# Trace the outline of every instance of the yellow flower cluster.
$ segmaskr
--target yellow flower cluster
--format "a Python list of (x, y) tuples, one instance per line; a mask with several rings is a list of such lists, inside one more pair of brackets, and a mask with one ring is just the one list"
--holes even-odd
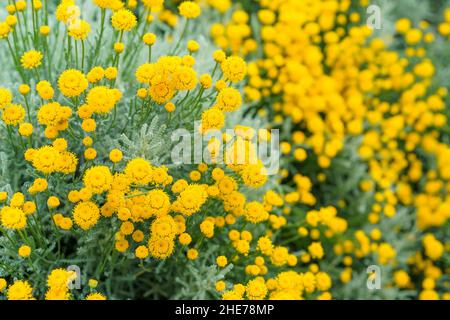
[[(448, 298), (448, 226), (450, 215), (450, 152), (446, 108), (447, 90), (434, 83), (438, 70), (427, 51), (439, 35), (450, 37), (450, 13), (447, 9), (435, 32), (428, 22), (414, 23), (405, 17), (395, 23), (395, 39), (377, 38), (357, 11), (370, 3), (365, 0), (263, 0), (250, 4), (227, 0), (188, 1), (152, 0), (83, 0), (83, 13), (76, 0), (63, 0), (49, 10), (46, 2), (20, 0), (6, 6), (8, 16), (0, 24), (0, 46), (5, 45), (11, 65), (11, 83), (18, 82), (17, 88), (0, 87), (1, 134), (0, 147), (0, 234), (6, 253), (19, 261), (2, 260), (0, 294), (11, 300), (68, 300), (72, 299), (103, 300), (107, 297), (93, 289), (99, 286), (118, 297), (142, 298), (143, 292), (160, 298), (194, 293), (178, 285), (193, 287), (192, 271), (214, 273), (206, 297), (229, 299), (333, 299), (352, 287), (362, 266), (376, 264), (386, 269), (386, 287), (414, 291), (419, 299)], [(170, 140), (177, 129), (188, 129), (207, 143), (203, 159), (195, 164), (167, 164), (174, 142)], [(258, 148), (263, 144), (278, 143), (270, 129), (280, 129), (281, 170), (272, 177)], [(81, 294), (70, 289), (78, 274), (56, 266), (78, 264), (91, 278)], [(161, 287), (147, 288), (147, 272)]]

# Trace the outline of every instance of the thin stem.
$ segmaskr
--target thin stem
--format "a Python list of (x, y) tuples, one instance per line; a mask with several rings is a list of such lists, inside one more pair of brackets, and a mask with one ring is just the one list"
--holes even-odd
[(182, 32), (179, 39), (178, 39), (177, 43), (175, 47), (171, 53), (170, 55), (175, 55), (180, 45), (181, 41), (183, 38), (188, 28), (189, 21), (187, 18)]
[(105, 19), (106, 15), (106, 11), (105, 9), (101, 9), (101, 24), (99, 37), (98, 39), (94, 53), (94, 57), (93, 57), (92, 61), (96, 63), (98, 56), (104, 32)]
[(82, 54), (81, 67), (82, 71), (84, 68), (85, 52), (85, 45), (84, 40), (81, 40)]

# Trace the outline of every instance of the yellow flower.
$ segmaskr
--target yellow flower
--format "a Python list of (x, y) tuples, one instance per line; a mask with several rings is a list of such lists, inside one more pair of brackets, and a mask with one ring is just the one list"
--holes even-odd
[(0, 293), (3, 292), (7, 285), (7, 283), (5, 279), (4, 278), (0, 278)]
[(123, 157), (123, 152), (118, 149), (112, 149), (109, 155), (110, 160), (115, 163), (116, 163), (121, 161)]
[(265, 298), (268, 292), (264, 279), (259, 277), (257, 278), (249, 281), (246, 287), (246, 292), (248, 299), (253, 300), (261, 300)]
[(204, 235), (208, 238), (212, 238), (214, 235), (214, 222), (207, 219), (205, 219), (200, 225), (200, 229), (203, 235)]
[(269, 215), (262, 204), (256, 201), (252, 201), (246, 205), (245, 216), (247, 221), (254, 223), (258, 223), (264, 221), (266, 221), (269, 217)]
[(17, 230), (25, 229), (27, 222), (26, 214), (21, 209), (12, 207), (4, 206), (0, 211), (0, 218), (2, 226), (8, 229)]
[(226, 287), (226, 283), (223, 281), (221, 280), (216, 282), (215, 287), (218, 292), (220, 292), (224, 291)]
[(70, 69), (63, 72), (60, 76), (58, 80), (58, 86), (62, 94), (68, 97), (77, 97), (86, 90), (88, 86), (88, 82), (85, 76), (80, 70)]
[(95, 83), (103, 79), (104, 75), (105, 72), (103, 68), (99, 66), (96, 66), (89, 71), (86, 77), (87, 77), (87, 80), (91, 83)]
[(23, 68), (28, 69), (33, 69), (38, 67), (41, 65), (43, 56), (41, 52), (34, 50), (30, 50), (32, 51), (25, 52), (22, 56), (20, 61)]
[[(147, 219), (153, 216), (160, 217), (167, 215), (170, 209), (170, 199), (168, 195), (163, 190), (155, 189), (148, 192), (147, 197), (148, 203), (147, 212), (141, 216), (146, 219)], [(155, 219), (152, 225), (157, 223), (158, 219)], [(162, 221), (166, 221), (171, 218), (169, 217)], [(172, 229), (174, 228), (172, 225)]]
[(158, 259), (165, 259), (172, 255), (174, 246), (174, 243), (172, 239), (168, 238), (151, 237), (149, 240), (148, 246), (151, 257), (152, 256)]
[(225, 117), (222, 111), (217, 108), (212, 108), (205, 110), (202, 114), (201, 119), (201, 123), (200, 132), (204, 134), (208, 132), (207, 131), (211, 129), (215, 129), (220, 130), (224, 125), (225, 121)]
[(142, 0), (142, 2), (147, 8), (152, 9), (161, 8), (163, 6), (164, 2), (164, 0)]
[(36, 88), (37, 91), (40, 97), (45, 100), (49, 100), (53, 98), (54, 94), (54, 90), (52, 87), (51, 83), (47, 81), (41, 81), (37, 83)]
[(106, 296), (100, 293), (90, 293), (86, 298), (86, 300), (107, 300)]
[(194, 40), (189, 40), (187, 44), (187, 47), (190, 52), (197, 52), (200, 48), (200, 47), (199, 43)]
[(84, 20), (78, 19), (77, 20), (69, 24), (68, 29), (68, 35), (77, 40), (85, 40), (90, 32), (91, 30), (90, 24)]
[(7, 89), (3, 88), (0, 87), (0, 110), (3, 109), (11, 104), (12, 102), (13, 97), (11, 92)]
[(105, 77), (109, 80), (113, 80), (117, 78), (118, 73), (118, 69), (115, 67), (108, 67), (105, 71)]
[(105, 86), (96, 86), (89, 91), (87, 95), (86, 100), (87, 104), (92, 108), (95, 113), (105, 114), (111, 111), (115, 106), (119, 99), (114, 93), (114, 89), (110, 89)]
[(113, 177), (110, 170), (107, 166), (96, 166), (89, 168), (86, 172), (84, 176), (83, 181), (86, 187), (90, 189), (94, 194), (100, 194), (109, 190), (111, 187), (113, 181)]
[(143, 37), (143, 41), (145, 44), (150, 46), (155, 44), (156, 42), (157, 37), (156, 36), (154, 33), (146, 33)]
[(45, 25), (41, 26), (40, 26), (39, 32), (43, 35), (46, 36), (50, 34), (51, 30), (49, 26)]
[(2, 117), (3, 122), (8, 125), (16, 126), (21, 123), (22, 123), (25, 117), (25, 109), (20, 105), (16, 105), (12, 104), (14, 105), (10, 105), (3, 110)]
[(198, 252), (197, 250), (192, 248), (187, 251), (187, 256), (189, 260), (196, 260), (198, 256)]
[(188, 19), (194, 19), (201, 15), (201, 11), (200, 6), (196, 3), (192, 1), (184, 1), (178, 7), (180, 15)]
[(111, 3), (114, 1), (108, 0), (93, 0), (94, 4), (98, 6), (99, 8), (106, 9), (111, 8)]
[(179, 237), (179, 241), (181, 245), (188, 245), (190, 244), (192, 240), (191, 236), (187, 233), (181, 233)]
[(170, 113), (174, 111), (175, 111), (176, 107), (175, 104), (174, 104), (170, 102), (168, 103), (164, 106), (164, 107), (166, 111)]
[(153, 169), (151, 165), (147, 160), (140, 158), (135, 158), (127, 163), (124, 171), (125, 173), (132, 183), (141, 184), (143, 185), (148, 184), (152, 181), (152, 177)]
[(245, 62), (242, 58), (235, 56), (231, 56), (221, 63), (221, 68), (226, 78), (232, 82), (238, 82), (244, 79), (247, 73), (247, 66)]
[(19, 249), (18, 252), (19, 256), (24, 258), (29, 257), (31, 253), (31, 249), (30, 247), (26, 245), (22, 245)]
[(236, 110), (241, 106), (242, 102), (242, 97), (239, 91), (233, 88), (224, 88), (224, 89), (220, 91), (218, 95), (216, 100), (217, 102), (217, 107), (221, 110), (225, 112), (231, 112)]
[(74, 220), (77, 225), (84, 230), (87, 230), (93, 227), (98, 221), (100, 217), (100, 211), (96, 204), (92, 202), (88, 201), (87, 202), (83, 202), (79, 204), (74, 208), (73, 213)]
[(7, 38), (12, 29), (11, 28), (6, 22), (0, 22), (0, 40), (3, 39)]
[(7, 299), (10, 300), (34, 300), (32, 293), (33, 289), (27, 281), (23, 281), (19, 280), (14, 282), (8, 289), (7, 294)]
[(192, 185), (188, 185), (179, 195), (177, 199), (173, 204), (173, 211), (181, 213), (186, 216), (190, 216), (195, 213), (199, 211), (202, 205), (206, 202), (208, 195), (204, 187), (200, 185)]
[(19, 93), (21, 93), (23, 95), (27, 95), (30, 91), (31, 88), (26, 84), (21, 84), (18, 89)]
[(165, 79), (165, 78), (161, 76), (157, 76), (152, 79), (150, 90), (150, 95), (153, 101), (154, 101), (159, 104), (163, 104), (171, 100), (175, 93), (175, 91), (172, 83)]
[(78, 18), (80, 14), (80, 9), (79, 7), (75, 5), (75, 0), (66, 0), (68, 1), (63, 1), (57, 6), (56, 13), (56, 19), (61, 22), (66, 23), (71, 19)]
[(120, 31), (129, 31), (133, 29), (137, 24), (137, 20), (135, 15), (130, 10), (124, 9), (122, 9), (117, 11), (112, 15), (111, 20), (112, 24), (114, 28)]
[(120, 54), (121, 53), (125, 50), (125, 44), (121, 42), (116, 42), (113, 47), (113, 48), (115, 52)]
[(147, 247), (142, 245), (136, 248), (135, 253), (136, 257), (140, 259), (144, 259), (148, 257), (149, 253), (149, 251)]
[(216, 262), (218, 266), (222, 268), (226, 266), (228, 262), (226, 257), (224, 256), (220, 256), (216, 258)]
[(53, 196), (52, 196), (48, 198), (47, 203), (48, 207), (51, 209), (58, 207), (60, 205), (60, 201), (57, 197)]

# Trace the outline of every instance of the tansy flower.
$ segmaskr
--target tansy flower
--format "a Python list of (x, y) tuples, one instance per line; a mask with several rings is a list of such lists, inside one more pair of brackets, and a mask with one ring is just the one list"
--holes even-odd
[(84, 299), (89, 300), (107, 300), (106, 296), (100, 293), (91, 293)]
[(132, 183), (143, 184), (147, 184), (151, 182), (153, 169), (151, 165), (147, 160), (141, 158), (137, 158), (128, 162), (125, 168), (124, 172)]
[(11, 92), (7, 89), (3, 88), (0, 87), (0, 110), (3, 109), (12, 103), (12, 101), (13, 97)]
[(242, 102), (242, 97), (239, 91), (233, 88), (224, 88), (224, 89), (220, 91), (218, 95), (216, 100), (217, 102), (217, 107), (221, 110), (227, 112), (231, 112), (236, 110), (241, 106)]
[(241, 173), (241, 174), (244, 184), (250, 187), (257, 188), (261, 187), (267, 182), (268, 178), (267, 170), (265, 168), (262, 164), (249, 164), (244, 167)]
[(41, 64), (43, 56), (41, 52), (35, 50), (31, 50), (23, 54), (20, 61), (23, 68), (28, 69), (33, 69), (39, 67)]
[(85, 76), (80, 70), (71, 69), (63, 72), (60, 76), (58, 80), (58, 86), (62, 94), (68, 97), (76, 97), (86, 90), (88, 86), (88, 82)]
[(151, 82), (150, 93), (152, 100), (159, 104), (163, 104), (169, 101), (174, 96), (175, 92), (174, 88), (172, 83), (168, 81), (164, 78), (160, 76), (155, 76), (157, 77), (152, 78)]
[(77, 40), (85, 40), (90, 32), (91, 30), (90, 24), (84, 20), (79, 19), (69, 24), (68, 29), (68, 35)]
[(56, 11), (56, 19), (64, 23), (67, 23), (70, 19), (77, 18), (80, 16), (80, 9), (79, 7), (75, 5), (75, 1), (73, 0), (66, 0), (68, 1), (63, 1), (57, 6)]
[(43, 81), (38, 82), (36, 86), (36, 90), (41, 98), (45, 100), (49, 100), (53, 98), (54, 94), (54, 90), (50, 82), (46, 81), (43, 80)]
[(242, 58), (235, 56), (231, 56), (221, 63), (221, 68), (226, 78), (232, 82), (238, 82), (242, 80), (243, 80), (247, 73), (247, 66), (245, 62)]
[(187, 251), (187, 257), (189, 260), (193, 260), (197, 259), (198, 255), (198, 251), (195, 249), (192, 248)]
[(199, 43), (194, 40), (189, 40), (187, 44), (187, 47), (190, 52), (197, 52), (200, 48), (200, 47)]
[(113, 80), (117, 78), (118, 73), (118, 69), (115, 67), (108, 67), (105, 71), (105, 77), (109, 80)]
[(183, 233), (179, 235), (179, 241), (181, 245), (188, 245), (190, 244), (192, 240), (191, 236), (187, 233)]
[(87, 103), (92, 109), (96, 113), (103, 114), (107, 113), (113, 109), (118, 101), (117, 97), (114, 93), (113, 89), (109, 89), (108, 87), (104, 86), (96, 86), (89, 91), (86, 98)]
[(51, 209), (58, 207), (60, 205), (60, 201), (57, 197), (53, 196), (52, 196), (48, 198), (47, 202), (47, 206)]
[(33, 289), (30, 284), (26, 281), (23, 281), (19, 280), (14, 282), (8, 289), (7, 294), (7, 299), (10, 300), (34, 300), (34, 298), (32, 294)]
[(114, 1), (108, 0), (93, 0), (94, 4), (98, 6), (99, 8), (103, 9), (107, 9), (111, 7), (111, 3)]
[(89, 168), (86, 172), (84, 176), (83, 181), (86, 187), (90, 189), (94, 194), (100, 194), (110, 189), (113, 181), (113, 177), (110, 170), (107, 166), (96, 166)]
[(22, 245), (19, 249), (18, 252), (19, 256), (24, 258), (29, 257), (31, 253), (31, 249), (30, 247), (26, 245)]
[(154, 9), (161, 8), (163, 6), (164, 2), (164, 0), (142, 0), (143, 5), (150, 9)]
[[(169, 212), (170, 208), (170, 199), (168, 195), (163, 190), (155, 189), (148, 192), (147, 197), (148, 203), (147, 212), (142, 215), (145, 218), (149, 218), (152, 216), (163, 217)], [(171, 224), (172, 229), (173, 225), (170, 221), (170, 217), (161, 220)], [(153, 223), (156, 227), (158, 219), (157, 219)]]
[(143, 41), (145, 44), (150, 46), (155, 44), (157, 38), (155, 34), (153, 33), (146, 33), (143, 37)]
[(137, 23), (137, 20), (135, 15), (130, 10), (124, 9), (122, 9), (117, 11), (113, 14), (111, 18), (111, 22), (114, 28), (120, 31), (129, 31), (135, 27)]
[(208, 195), (204, 187), (197, 185), (189, 185), (180, 193), (177, 199), (173, 204), (173, 211), (181, 213), (186, 216), (190, 216), (196, 212), (198, 212), (203, 204), (206, 202)]
[(258, 223), (267, 220), (269, 217), (269, 215), (262, 204), (258, 202), (254, 201), (252, 201), (246, 205), (245, 216), (247, 220), (253, 223)]
[(200, 6), (196, 3), (192, 1), (184, 1), (178, 7), (180, 15), (188, 19), (194, 19), (201, 15), (201, 11)]
[(100, 211), (96, 204), (92, 202), (88, 201), (80, 203), (74, 208), (73, 213), (73, 217), (75, 222), (78, 226), (84, 230), (88, 230), (96, 224), (100, 217)]
[(112, 149), (109, 155), (110, 160), (115, 163), (116, 163), (121, 161), (123, 157), (123, 152), (118, 149)]
[(3, 110), (2, 117), (3, 122), (7, 125), (17, 126), (19, 124), (24, 121), (25, 115), (25, 109), (20, 105), (10, 105)]
[(264, 299), (267, 294), (268, 290), (266, 286), (263, 278), (256, 278), (256, 279), (249, 281), (246, 287), (246, 291), (247, 297), (251, 300), (259, 300)]
[(3, 292), (7, 285), (7, 283), (5, 279), (4, 278), (0, 278), (0, 293)]
[(206, 110), (202, 113), (201, 120), (200, 132), (204, 134), (209, 130), (211, 129), (215, 129), (219, 130), (224, 126), (225, 118), (225, 117), (222, 111), (217, 108), (211, 108)]
[(44, 35), (45, 36), (49, 35), (51, 30), (49, 26), (45, 25), (44, 25), (40, 27), (39, 30), (40, 34)]
[(140, 259), (144, 259), (148, 257), (149, 253), (149, 251), (147, 247), (142, 245), (140, 246), (138, 246), (135, 251), (135, 256)]
[(21, 95), (26, 95), (30, 92), (31, 88), (26, 84), (21, 84), (18, 89), (19, 93), (23, 94)]
[(172, 255), (174, 246), (174, 242), (172, 239), (168, 238), (151, 237), (148, 244), (150, 255), (158, 259), (165, 259)]
[(205, 235), (208, 238), (212, 238), (214, 235), (214, 222), (206, 219), (200, 224), (200, 230), (204, 236)]
[(194, 89), (198, 82), (197, 77), (195, 70), (190, 67), (184, 66), (179, 66), (174, 73), (175, 88), (178, 90), (190, 90)]
[(0, 22), (0, 40), (3, 39), (4, 39), (8, 36), (11, 31), (11, 27), (5, 22)]
[(21, 230), (25, 228), (27, 223), (27, 221), (26, 214), (20, 209), (6, 206), (1, 209), (0, 210), (0, 217), (1, 225), (4, 227), (8, 229), (17, 230)]
[(91, 83), (95, 83), (103, 79), (105, 72), (103, 68), (99, 66), (97, 66), (93, 68), (87, 73), (87, 80)]

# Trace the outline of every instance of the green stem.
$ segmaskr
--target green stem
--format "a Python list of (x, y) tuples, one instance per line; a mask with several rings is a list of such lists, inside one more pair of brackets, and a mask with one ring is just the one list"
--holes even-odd
[(97, 61), (100, 48), (104, 32), (105, 19), (106, 15), (106, 11), (105, 9), (101, 9), (101, 23), (100, 32), (96, 47), (94, 52), (94, 56), (92, 60), (94, 63), (94, 65)]
[(189, 20), (190, 19), (186, 19), (186, 21), (182, 32), (179, 39), (178, 40), (175, 47), (171, 53), (170, 55), (175, 55), (180, 45), (181, 41), (183, 38), (188, 28)]
[(83, 70), (84, 70), (84, 66), (85, 54), (85, 45), (84, 40), (81, 40), (82, 52), (81, 68)]

